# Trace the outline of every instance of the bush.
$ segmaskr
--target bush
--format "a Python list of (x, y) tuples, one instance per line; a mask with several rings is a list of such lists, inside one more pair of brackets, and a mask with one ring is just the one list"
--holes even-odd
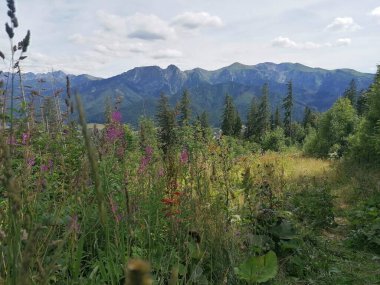
[(278, 127), (276, 129), (268, 131), (264, 134), (262, 141), (262, 147), (264, 151), (270, 150), (275, 151), (280, 151), (285, 148), (285, 136), (284, 131), (282, 128)]

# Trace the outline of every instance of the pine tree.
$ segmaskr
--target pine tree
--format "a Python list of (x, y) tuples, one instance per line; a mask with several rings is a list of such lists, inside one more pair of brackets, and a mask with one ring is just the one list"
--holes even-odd
[(292, 136), (292, 122), (293, 96), (293, 92), (292, 81), (289, 81), (287, 85), (287, 96), (285, 97), (283, 101), (284, 115), (284, 128), (286, 136), (291, 138)]
[(268, 85), (269, 84), (265, 83), (262, 88), (262, 92), (261, 101), (259, 106), (257, 118), (257, 122), (258, 126), (257, 125), (258, 136), (262, 137), (265, 133), (267, 131), (270, 129), (270, 120), (269, 99), (269, 90)]
[(227, 94), (225, 98), (225, 103), (222, 121), (222, 125), (221, 128), (224, 135), (230, 136), (234, 135), (235, 124), (236, 120), (236, 112), (232, 99), (232, 97)]
[(304, 115), (302, 123), (302, 125), (305, 129), (309, 127), (311, 127), (315, 128), (316, 126), (317, 116), (316, 114), (310, 107), (306, 106), (304, 110)]
[(354, 79), (352, 79), (349, 84), (348, 88), (344, 91), (343, 97), (348, 98), (353, 106), (355, 106), (356, 105), (357, 91), (356, 83)]
[(367, 92), (363, 90), (360, 93), (358, 98), (356, 102), (356, 109), (359, 116), (363, 116), (368, 109), (367, 98)]
[(171, 147), (175, 145), (176, 141), (176, 136), (175, 127), (176, 129), (175, 110), (171, 109), (169, 104), (168, 97), (163, 94), (161, 94), (158, 102), (156, 118), (159, 127), (158, 134), (159, 140), (161, 147), (165, 154), (166, 154)]
[(282, 126), (281, 116), (280, 115), (279, 107), (276, 107), (275, 113), (274, 114), (273, 125), (273, 129), (277, 129), (275, 128), (280, 127)]
[(257, 128), (258, 124), (257, 120), (258, 112), (258, 108), (256, 98), (254, 97), (251, 102), (247, 116), (247, 121), (246, 125), (245, 138), (248, 139), (252, 138), (253, 137), (257, 134)]
[(240, 137), (242, 126), (242, 122), (239, 114), (236, 110), (235, 115), (235, 121), (234, 125), (233, 134), (235, 137)]
[(184, 126), (189, 125), (190, 120), (191, 116), (190, 101), (190, 96), (188, 90), (185, 90), (180, 101), (179, 110), (180, 111), (179, 118), (179, 124), (180, 126)]
[(200, 125), (202, 132), (203, 138), (206, 138), (210, 127), (209, 125), (208, 116), (206, 112), (204, 111), (199, 118)]

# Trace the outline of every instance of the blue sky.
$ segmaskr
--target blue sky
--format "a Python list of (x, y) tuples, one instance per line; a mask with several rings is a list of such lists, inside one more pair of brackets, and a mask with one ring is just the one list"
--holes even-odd
[[(104, 77), (115, 75), (137, 66), (156, 65), (163, 67), (173, 63), (184, 70), (199, 67), (207, 69), (216, 69), (237, 62), (248, 64), (256, 64), (262, 62), (298, 62), (310, 66), (330, 69), (341, 68), (351, 68), (365, 72), (374, 72), (380, 61), (380, 2), (376, 0), (347, 1), (339, 0), (285, 0), (281, 1), (269, 0), (264, 1), (250, 0), (150, 0), (16, 0), (16, 14), (21, 24), (15, 35), (20, 40), (28, 28), (33, 32), (28, 57), (23, 64), (24, 72), (47, 72), (53, 70), (62, 70), (69, 73), (78, 74), (84, 73)], [(0, 50), (5, 51), (10, 47), (5, 32), (0, 32)], [(7, 21), (5, 0), (0, 7), (0, 23)]]

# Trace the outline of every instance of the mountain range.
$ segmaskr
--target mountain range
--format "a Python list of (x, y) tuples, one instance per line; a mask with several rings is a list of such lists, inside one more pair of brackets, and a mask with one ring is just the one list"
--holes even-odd
[[(199, 68), (183, 71), (174, 65), (170, 65), (164, 69), (157, 66), (137, 67), (126, 72), (109, 78), (100, 78), (87, 75), (69, 75), (72, 89), (79, 93), (84, 104), (88, 122), (100, 123), (104, 122), (105, 101), (114, 102), (117, 98), (121, 98), (120, 109), (123, 116), (123, 121), (136, 125), (141, 116), (154, 116), (157, 100), (162, 92), (166, 94), (173, 105), (179, 100), (185, 89), (189, 91), (193, 115), (206, 111), (209, 115), (210, 122), (215, 126), (219, 125), (223, 107), (225, 94), (231, 95), (244, 121), (249, 106), (253, 97), (260, 97), (263, 84), (268, 82), (270, 93), (270, 99), (272, 110), (281, 105), (283, 99), (286, 94), (286, 84), (291, 80), (293, 84), (293, 91), (295, 103), (294, 108), (295, 117), (301, 119), (305, 105), (320, 112), (327, 110), (343, 93), (353, 78), (355, 80), (358, 90), (367, 89), (373, 80), (375, 74), (357, 72), (351, 69), (344, 69), (328, 70), (320, 68), (313, 68), (297, 63), (263, 63), (255, 65), (244, 65), (240, 63), (235, 63), (217, 70), (210, 71)], [(66, 74), (60, 71), (45, 74), (23, 73), (23, 83), (30, 90), (39, 90), (43, 93), (52, 94), (58, 90), (65, 90)], [(60, 96), (65, 96), (63, 91)]]

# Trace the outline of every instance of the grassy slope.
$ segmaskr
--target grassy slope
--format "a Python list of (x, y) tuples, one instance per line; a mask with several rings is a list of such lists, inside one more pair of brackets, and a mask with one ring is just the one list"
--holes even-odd
[(280, 160), (283, 166), (285, 179), (289, 187), (299, 188), (305, 179), (312, 179), (321, 183), (326, 183), (332, 188), (332, 194), (336, 197), (334, 210), (336, 227), (323, 230), (320, 232), (318, 237), (325, 246), (323, 250), (326, 256), (326, 260), (329, 264), (329, 271), (317, 277), (317, 280), (297, 280), (279, 276), (277, 284), (351, 284), (355, 285), (366, 284), (380, 284), (380, 258), (371, 252), (361, 251), (356, 251), (348, 247), (344, 242), (349, 230), (347, 223), (347, 215), (358, 200), (364, 199), (368, 192), (374, 190), (380, 186), (379, 174), (374, 171), (367, 171), (355, 169), (347, 169), (340, 164), (325, 160), (305, 157), (298, 153), (286, 153), (284, 154), (267, 154), (261, 158), (268, 161)]

